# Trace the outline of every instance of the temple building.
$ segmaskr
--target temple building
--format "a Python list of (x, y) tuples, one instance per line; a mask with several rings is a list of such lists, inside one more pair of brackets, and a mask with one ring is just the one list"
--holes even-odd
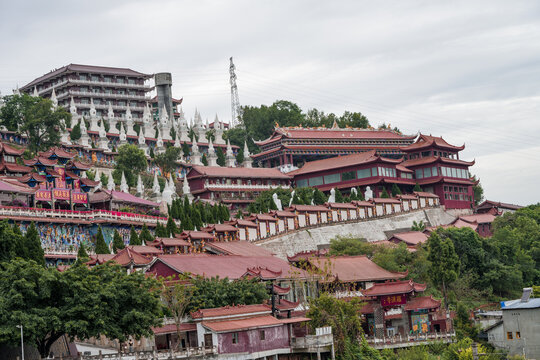
[(474, 165), (475, 161), (465, 161), (459, 159), (459, 152), (465, 148), (465, 145), (459, 146), (450, 145), (441, 137), (430, 136), (421, 134), (414, 144), (400, 148), (405, 154), (405, 160), (400, 165), (413, 171), (415, 181), (422, 187), (423, 191), (433, 193), (439, 196), (442, 205), (448, 208), (469, 209), (473, 207), (474, 203), (474, 196), (473, 189), (474, 183), (470, 178), (469, 167)]
[(441, 205), (448, 209), (468, 209), (472, 208), (474, 201), (473, 187), (474, 183), (470, 178), (468, 168), (475, 163), (461, 160), (458, 154), (465, 146), (458, 147), (448, 144), (444, 139), (421, 134), (415, 143), (399, 149), (406, 155), (399, 159), (395, 159), (384, 157), (373, 150), (362, 153), (307, 162), (303, 167), (286, 173), (292, 176), (296, 187), (316, 187), (322, 191), (329, 192), (333, 187), (348, 193), (352, 187), (357, 188), (364, 193), (369, 186), (374, 198), (380, 198), (385, 188), (390, 195), (393, 185), (397, 185), (402, 193), (411, 193), (417, 183), (422, 188), (423, 192), (433, 194), (439, 197)]
[(23, 148), (16, 148), (10, 145), (0, 142), (0, 173), (9, 176), (20, 177), (32, 171), (32, 168), (18, 163), (19, 159), (22, 159), (22, 155), (25, 149)]
[(229, 205), (234, 209), (246, 207), (250, 203), (262, 192), (270, 189), (279, 187), (286, 188), (290, 188), (290, 177), (276, 169), (258, 168), (245, 168), (210, 166), (202, 166), (194, 165), (187, 174), (187, 178), (192, 195), (204, 199), (209, 199), (222, 202)]
[(153, 77), (153, 75), (141, 73), (127, 68), (121, 68), (74, 64), (69, 64), (46, 74), (34, 80), (22, 87), (20, 91), (46, 98), (56, 97), (59, 105), (69, 109), (72, 103), (76, 106), (79, 115), (88, 116), (92, 105), (95, 106), (97, 117), (107, 117), (109, 103), (115, 112), (117, 118), (121, 119), (125, 118), (128, 106), (133, 118), (142, 118), (145, 104), (151, 99), (145, 95), (154, 88), (145, 82)]
[(404, 135), (388, 129), (382, 130), (350, 128), (339, 128), (335, 123), (332, 128), (321, 127), (317, 128), (287, 127), (280, 127), (276, 125), (274, 132), (268, 139), (254, 142), (260, 147), (261, 152), (253, 156), (253, 160), (262, 167), (295, 166), (300, 166), (306, 162), (332, 157), (359, 153), (374, 150), (379, 154), (391, 158), (400, 158), (403, 154), (401, 147), (413, 144), (416, 135)]

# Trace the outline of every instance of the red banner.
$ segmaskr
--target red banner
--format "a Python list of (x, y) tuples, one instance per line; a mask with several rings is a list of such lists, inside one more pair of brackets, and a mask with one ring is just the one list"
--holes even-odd
[(69, 200), (70, 198), (70, 190), (66, 189), (54, 189), (53, 191), (54, 197), (55, 199), (62, 200)]
[(35, 192), (35, 199), (38, 201), (51, 201), (52, 199), (50, 190), (39, 190)]
[(406, 303), (406, 296), (404, 295), (387, 295), (381, 297), (381, 306), (384, 307), (402, 305)]
[(85, 193), (80, 193), (72, 192), (72, 202), (75, 203), (87, 203), (87, 194)]

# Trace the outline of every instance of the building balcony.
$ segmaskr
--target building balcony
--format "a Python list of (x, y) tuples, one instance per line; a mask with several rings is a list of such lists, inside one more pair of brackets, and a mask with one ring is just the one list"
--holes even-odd
[(137, 84), (120, 83), (100, 81), (87, 80), (73, 79), (69, 79), (69, 82), (76, 84), (93, 85), (112, 87), (127, 88), (138, 89), (143, 90), (146, 92), (151, 91), (154, 87), (154, 86), (146, 84), (143, 85)]
[(249, 190), (259, 190), (263, 191), (273, 189), (280, 187), (285, 189), (290, 187), (290, 185), (265, 185), (259, 184), (261, 185), (253, 184), (208, 184), (204, 184), (206, 188), (210, 188), (210, 190), (228, 189)]
[[(38, 90), (38, 95), (42, 96), (45, 93), (52, 91), (53, 88), (57, 89), (62, 86), (68, 83), (68, 80), (64, 80), (60, 82), (53, 85), (50, 85), (49, 87)], [(30, 93), (33, 93), (33, 89), (28, 89), (32, 92)]]
[[(126, 105), (112, 105), (113, 110), (127, 110), (128, 106)], [(90, 108), (92, 104), (87, 104), (79, 102), (76, 102), (75, 105), (78, 108)], [(94, 104), (95, 109), (101, 109), (108, 110), (109, 106), (108, 104)], [(132, 111), (144, 111), (144, 107), (136, 106), (129, 106), (131, 112)]]
[(119, 94), (115, 94), (102, 92), (91, 92), (85, 91), (70, 90), (56, 97), (60, 100), (68, 96), (82, 96), (94, 98), (104, 98), (121, 99), (138, 100), (147, 101), (147, 102), (151, 100), (151, 98), (146, 96), (140, 95)]
[(303, 337), (293, 337), (290, 344), (292, 352), (306, 352), (311, 353), (324, 352), (328, 352), (332, 351), (333, 345), (333, 337), (332, 332), (328, 334), (314, 335), (307, 335)]

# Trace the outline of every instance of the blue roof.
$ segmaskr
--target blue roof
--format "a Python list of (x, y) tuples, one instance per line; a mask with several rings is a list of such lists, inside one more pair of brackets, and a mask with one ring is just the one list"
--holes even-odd
[(512, 300), (501, 302), (501, 306), (502, 310), (519, 309), (527, 309), (540, 308), (540, 298), (532, 298), (528, 300), (530, 301), (525, 302), (521, 302), (521, 300), (522, 299)]

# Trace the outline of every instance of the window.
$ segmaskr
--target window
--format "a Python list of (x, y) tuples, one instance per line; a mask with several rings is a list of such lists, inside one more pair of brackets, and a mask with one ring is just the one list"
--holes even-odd
[(323, 177), (321, 176), (317, 177), (311, 178), (308, 180), (309, 186), (315, 186), (322, 185), (323, 183)]
[(238, 332), (236, 332), (232, 334), (232, 343), (234, 344), (238, 344)]
[(424, 177), (431, 177), (431, 169), (429, 168), (425, 168), (424, 167), (423, 172)]
[(422, 179), (423, 177), (423, 173), (422, 169), (416, 169), (415, 171), (415, 175), (416, 179)]
[(432, 167), (432, 176), (437, 176), (438, 172), (437, 171), (437, 167)]
[[(333, 183), (340, 182), (340, 174), (332, 174), (330, 175), (325, 175), (324, 178), (324, 182), (325, 184), (329, 184)], [(310, 183), (311, 185), (311, 180)]]
[(371, 171), (368, 167), (368, 169), (362, 169), (357, 171), (357, 178), (359, 179), (371, 177)]
[(512, 340), (513, 338), (512, 332), (507, 332), (507, 338), (508, 340)]
[(452, 172), (451, 177), (452, 177), (456, 178), (457, 176), (457, 169), (455, 168), (451, 168), (451, 174)]
[(99, 76), (93, 75), (92, 74), (91, 80), (96, 82), (99, 81)]
[(377, 169), (378, 168), (374, 167), (372, 169), (372, 176), (378, 176)]
[(521, 337), (519, 330), (518, 332), (517, 330), (515, 338), (518, 339), (522, 338)]
[(266, 331), (262, 330), (260, 332), (259, 330), (260, 340), (265, 340), (265, 332)]
[(132, 78), (128, 79), (128, 83), (131, 84), (135, 84), (135, 79), (130, 79)]
[(341, 174), (342, 181), (352, 180), (356, 178), (355, 173), (354, 171), (348, 171), (350, 172), (345, 172)]

